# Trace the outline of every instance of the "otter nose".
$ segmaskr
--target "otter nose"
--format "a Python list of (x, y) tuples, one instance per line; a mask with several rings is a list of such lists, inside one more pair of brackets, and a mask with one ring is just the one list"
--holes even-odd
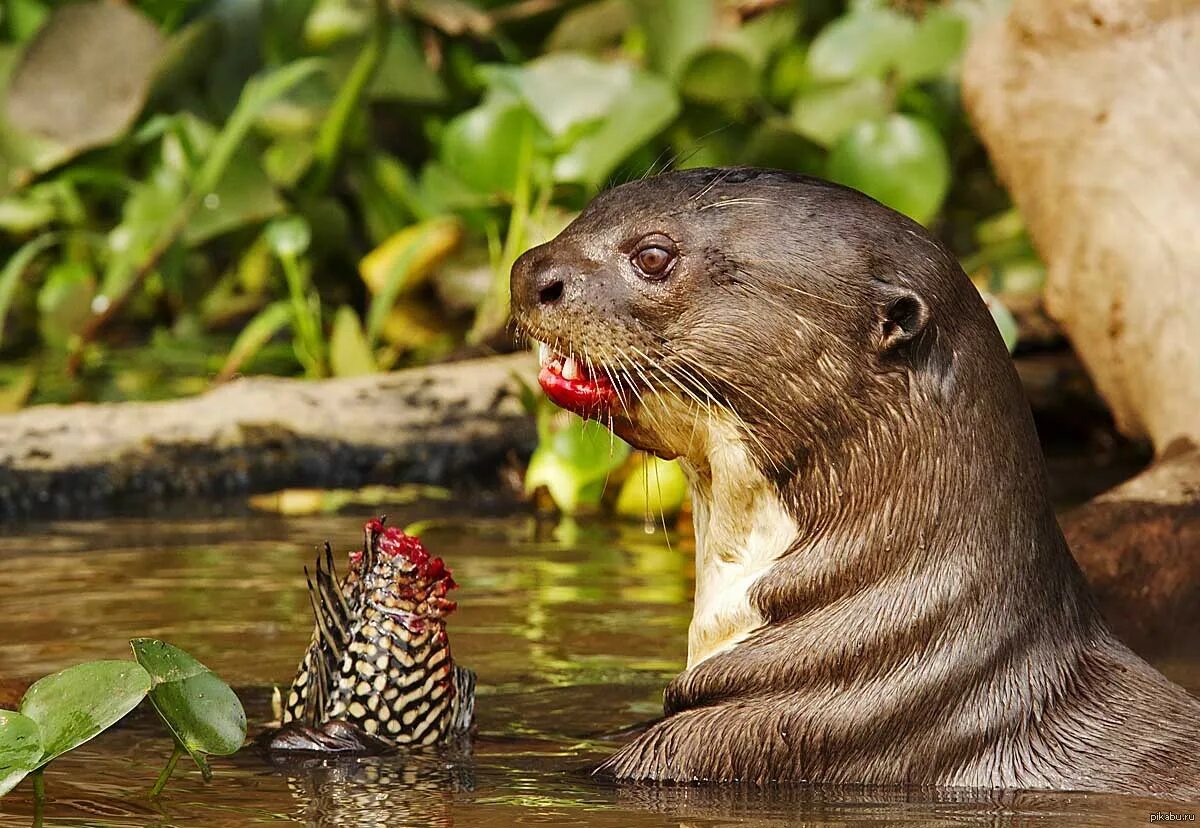
[(537, 293), (537, 301), (542, 305), (551, 305), (556, 303), (562, 298), (565, 280), (557, 268), (539, 271), (534, 277), (534, 288)]
[(570, 273), (567, 268), (553, 262), (538, 247), (520, 257), (514, 265), (511, 273), (510, 288), (514, 309), (521, 311), (546, 310), (561, 303), (564, 299)]

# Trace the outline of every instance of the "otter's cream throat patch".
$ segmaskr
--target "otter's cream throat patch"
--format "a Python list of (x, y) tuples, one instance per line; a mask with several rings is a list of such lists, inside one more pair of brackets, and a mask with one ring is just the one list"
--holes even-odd
[(775, 488), (756, 466), (733, 416), (716, 408), (701, 412), (670, 394), (654, 394), (644, 400), (648, 420), (669, 445), (679, 448), (679, 461), (688, 478), (692, 501), (696, 545), (694, 614), (689, 628), (688, 668), (720, 652), (732, 648), (765, 622), (748, 597), (752, 586), (794, 542), (799, 528), (781, 501)]

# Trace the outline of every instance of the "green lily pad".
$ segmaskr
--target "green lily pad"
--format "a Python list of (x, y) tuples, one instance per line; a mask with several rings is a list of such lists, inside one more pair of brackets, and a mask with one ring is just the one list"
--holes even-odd
[(178, 742), (191, 756), (207, 779), (212, 775), (204, 755), (227, 755), (236, 752), (244, 743), (246, 732), (246, 716), (240, 701), (232, 689), (210, 670), (187, 653), (167, 643), (151, 638), (131, 640), (134, 655), (155, 681), (150, 691), (151, 702)]
[(40, 729), (43, 751), (36, 767), (44, 765), (58, 756), (88, 741), (118, 721), (134, 708), (150, 690), (151, 679), (147, 671), (137, 664), (127, 661), (95, 661), (74, 666), (41, 679), (29, 688), (21, 701), (20, 713), (35, 721)]
[(938, 213), (949, 186), (950, 168), (947, 151), (939, 134), (927, 121), (904, 114), (894, 114), (884, 119), (861, 123), (844, 136), (833, 149), (828, 160), (828, 178), (855, 188), (922, 223), (927, 223)]
[(928, 80), (944, 74), (954, 66), (963, 52), (968, 34), (967, 21), (952, 10), (936, 7), (930, 9), (922, 19), (913, 34), (901, 48), (896, 57), (896, 69), (901, 78), (909, 82)]
[(37, 767), (43, 751), (40, 735), (40, 729), (35, 721), (17, 712), (0, 709), (0, 797), (11, 790), (30, 772)]
[(885, 116), (891, 109), (888, 92), (884, 82), (877, 78), (865, 78), (825, 87), (810, 89), (796, 99), (793, 104), (790, 122), (799, 133), (825, 147), (830, 147), (855, 126), (865, 120), (874, 120)]
[(874, 7), (859, 10), (837, 19), (824, 28), (813, 40), (808, 55), (808, 65), (813, 77), (830, 80), (845, 80), (853, 78), (882, 77), (895, 63), (913, 36), (917, 24), (905, 16), (885, 7)]

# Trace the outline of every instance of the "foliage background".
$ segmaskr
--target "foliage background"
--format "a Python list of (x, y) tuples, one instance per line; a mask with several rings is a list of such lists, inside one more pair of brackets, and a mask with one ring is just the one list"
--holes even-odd
[[(1012, 316), (991, 296), (1037, 296), (1044, 273), (959, 104), (958, 63), (972, 28), (1003, 10), (1004, 0), (851, 0), (146, 0), (4, 1), (0, 30), (0, 411), (43, 402), (160, 398), (193, 393), (240, 373), (347, 376), (514, 347), (508, 323), (507, 271), (519, 252), (556, 234), (600, 188), (673, 167), (749, 164), (795, 170), (846, 182), (926, 224), (956, 251), (987, 297), (1010, 345), (1018, 338)], [(543, 415), (541, 443), (562, 448), (535, 456), (528, 483), (549, 486), (559, 504), (590, 501), (618, 462), (605, 436), (588, 441), (577, 422), (566, 436)]]

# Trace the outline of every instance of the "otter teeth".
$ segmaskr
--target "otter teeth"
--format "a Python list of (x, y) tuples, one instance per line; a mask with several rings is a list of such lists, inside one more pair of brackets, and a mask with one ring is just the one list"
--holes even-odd
[(544, 367), (550, 363), (553, 355), (548, 343), (538, 341), (537, 346), (540, 367)]
[(571, 381), (577, 379), (580, 374), (577, 362), (574, 357), (569, 357), (564, 360), (560, 375), (566, 380)]

